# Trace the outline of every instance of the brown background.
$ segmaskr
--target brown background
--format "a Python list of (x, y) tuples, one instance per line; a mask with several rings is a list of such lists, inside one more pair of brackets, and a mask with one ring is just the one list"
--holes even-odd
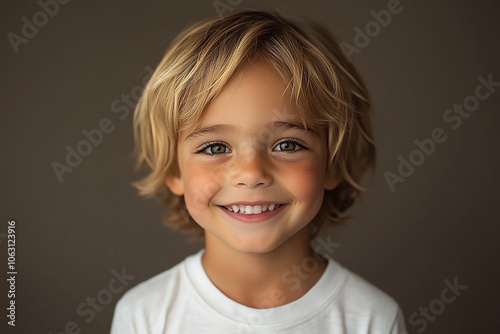
[[(129, 184), (130, 154), (133, 148), (130, 114), (122, 119), (112, 109), (112, 102), (141, 85), (147, 66), (155, 68), (172, 38), (182, 29), (200, 19), (218, 15), (211, 1), (72, 1), (64, 5), (16, 54), (7, 37), (9, 31), (21, 35), (22, 17), (32, 18), (42, 7), (35, 1), (9, 1), (0, 2), (2, 40), (0, 66), (2, 87), (0, 91), (1, 198), (1, 259), (5, 264), (7, 220), (17, 221), (17, 326), (6, 333), (60, 333), (69, 321), (75, 321), (84, 333), (108, 333), (116, 301), (124, 291), (113, 295), (113, 300), (88, 323), (76, 311), (78, 305), (107, 287), (114, 269), (136, 276), (126, 289), (172, 266), (200, 248), (201, 244), (186, 244), (179, 235), (160, 225), (158, 206), (140, 198)], [(393, 296), (402, 305), (406, 318), (439, 297), (446, 280), (456, 279), (468, 288), (427, 326), (426, 333), (499, 333), (499, 222), (499, 122), (500, 88), (495, 92), (454, 131), (442, 118), (445, 111), (474, 93), (480, 75), (500, 82), (499, 3), (493, 0), (457, 1), (401, 0), (402, 11), (352, 59), (365, 79), (375, 103), (376, 113), (374, 124), (379, 151), (379, 166), (374, 178), (365, 183), (377, 188), (352, 209), (354, 217), (343, 230), (331, 237), (340, 245), (333, 254), (338, 261)], [(353, 44), (356, 26), (362, 29), (373, 18), (369, 11), (386, 9), (388, 1), (244, 1), (234, 9), (267, 9), (314, 19), (332, 29), (342, 42)], [(393, 193), (384, 179), (384, 171), (397, 172), (399, 154), (407, 158), (416, 147), (413, 140), (428, 138), (434, 128), (442, 128), (447, 138), (404, 183), (398, 183)], [(64, 163), (67, 144), (73, 148), (84, 138), (82, 130), (95, 129), (103, 118), (110, 118), (114, 128), (72, 172), (64, 174), (60, 183), (51, 166), (54, 160)], [(7, 304), (5, 280), (0, 292), (4, 311)], [(420, 326), (407, 325), (410, 333), (416, 333)], [(1, 328), (6, 328), (3, 314)]]

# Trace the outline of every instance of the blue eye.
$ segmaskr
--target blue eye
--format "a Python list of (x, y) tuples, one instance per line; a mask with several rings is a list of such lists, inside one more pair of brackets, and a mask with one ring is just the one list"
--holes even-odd
[(195, 152), (197, 153), (205, 154), (210, 155), (217, 155), (227, 153), (231, 153), (230, 149), (225, 145), (221, 143), (208, 143), (199, 150)]
[(275, 147), (274, 151), (279, 151), (291, 153), (305, 148), (304, 146), (293, 140), (286, 140), (281, 142), (276, 146)]

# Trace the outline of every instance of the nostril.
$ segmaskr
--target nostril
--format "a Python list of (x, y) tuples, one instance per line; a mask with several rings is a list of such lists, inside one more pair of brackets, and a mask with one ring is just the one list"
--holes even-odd
[(256, 159), (247, 159), (241, 161), (230, 170), (232, 180), (234, 185), (241, 187), (263, 187), (272, 184), (272, 176), (267, 167), (266, 169), (266, 163), (260, 160)]

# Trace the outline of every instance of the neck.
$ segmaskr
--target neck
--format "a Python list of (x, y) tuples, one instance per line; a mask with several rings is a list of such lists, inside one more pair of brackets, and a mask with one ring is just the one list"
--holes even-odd
[(308, 229), (304, 228), (275, 249), (265, 253), (246, 253), (240, 252), (221, 242), (211, 235), (206, 234), (206, 249), (202, 259), (203, 266), (209, 278), (220, 291), (233, 300), (243, 305), (255, 308), (264, 308), (275, 307), (289, 303), (299, 298), (312, 288), (322, 275), (326, 267), (326, 260), (314, 254), (310, 246)]

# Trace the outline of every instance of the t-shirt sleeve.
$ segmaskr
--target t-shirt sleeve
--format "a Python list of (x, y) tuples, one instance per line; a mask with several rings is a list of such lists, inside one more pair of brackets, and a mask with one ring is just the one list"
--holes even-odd
[(112, 322), (110, 334), (139, 334), (134, 325), (132, 319), (132, 313), (130, 309), (130, 304), (123, 298), (118, 301), (115, 308)]
[(395, 318), (390, 331), (389, 330), (389, 334), (408, 334), (406, 327), (406, 325), (404, 315), (401, 309), (401, 308), (398, 307), (398, 311)]

